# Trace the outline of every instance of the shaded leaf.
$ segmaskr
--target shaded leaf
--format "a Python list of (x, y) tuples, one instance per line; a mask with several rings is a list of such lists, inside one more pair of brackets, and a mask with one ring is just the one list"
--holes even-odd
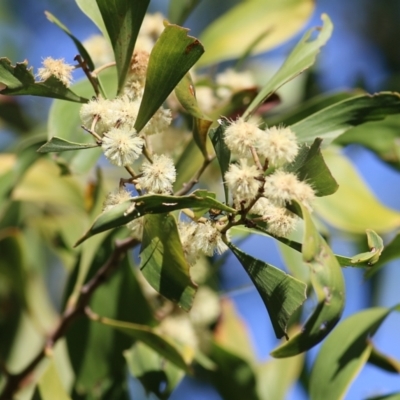
[(46, 16), (49, 21), (55, 24), (67, 34), (72, 40), (77, 48), (79, 53), (86, 62), (90, 70), (93, 71), (95, 68), (94, 64), (89, 54), (86, 50), (85, 48), (79, 40), (72, 34), (68, 28), (57, 19), (54, 15), (47, 11), (44, 12)]
[(370, 344), (371, 348), (371, 352), (367, 362), (379, 368), (388, 372), (399, 374), (400, 372), (400, 362), (397, 360), (387, 355), (382, 353), (375, 348), (371, 342)]
[(310, 396), (311, 400), (318, 400), (322, 399), (331, 400), (335, 400), (343, 398), (350, 385), (370, 356), (371, 348), (368, 338), (374, 334), (389, 313), (391, 309), (383, 308), (371, 308), (353, 315), (344, 320), (332, 333), (322, 345), (312, 369), (310, 379)]
[(288, 322), (293, 313), (301, 306), (306, 299), (306, 285), (302, 282), (294, 278), (269, 264), (248, 255), (230, 243), (229, 247), (242, 265), (252, 280), (266, 307), (277, 338), (287, 336), (287, 328)]
[[(333, 26), (329, 18), (325, 13), (321, 17), (324, 24), (322, 28), (318, 28), (318, 35), (317, 37), (310, 40), (312, 33), (317, 30), (317, 28), (312, 29), (307, 32), (286, 59), (282, 66), (263, 88), (249, 106), (243, 116), (244, 118), (248, 118), (263, 102), (267, 98), (276, 91), (283, 85), (297, 76), (314, 64), (316, 57), (319, 52), (321, 47), (324, 46), (332, 34)], [(242, 30), (239, 34), (243, 35)], [(282, 24), (283, 28), (286, 24)]]
[(332, 105), (318, 112), (291, 126), (291, 128), (297, 135), (299, 142), (310, 143), (314, 141), (316, 137), (323, 138), (325, 146), (348, 130), (356, 126), (372, 121), (383, 120), (390, 114), (400, 114), (400, 94), (389, 92), (382, 92), (372, 95), (365, 95), (355, 96)]
[(165, 28), (152, 50), (149, 61), (147, 71), (145, 87), (143, 97), (135, 124), (135, 130), (140, 131), (159, 108), (178, 84), (200, 57), (203, 53), (204, 49), (200, 42), (195, 38), (187, 35), (188, 29), (183, 28), (175, 25), (169, 24)]
[(122, 92), (130, 64), (133, 51), (140, 28), (148, 7), (150, 0), (129, 1), (123, 0), (116, 0), (112, 1), (106, 0), (96, 0), (99, 9), (110, 39), (111, 44), (114, 52), (118, 75), (118, 93)]
[(290, 165), (285, 168), (288, 172), (292, 172), (296, 174), (300, 180), (305, 181), (314, 189), (316, 196), (320, 197), (329, 195), (334, 193), (338, 190), (338, 185), (325, 163), (320, 148), (323, 139), (316, 138), (311, 146), (302, 146), (295, 160)]
[(178, 25), (183, 24), (195, 7), (199, 4), (201, 0), (171, 0), (169, 4), (168, 14), (169, 20), (173, 23)]
[(237, 355), (215, 343), (212, 343), (210, 354), (210, 356), (217, 365), (217, 369), (211, 373), (211, 378), (214, 385), (224, 399), (237, 400), (260, 400), (256, 391), (256, 380), (254, 372), (248, 363), (243, 359)]
[(211, 140), (217, 157), (221, 172), (221, 176), (223, 180), (223, 183), (225, 195), (225, 202), (228, 203), (229, 199), (229, 190), (226, 182), (224, 178), (226, 172), (228, 171), (230, 163), (231, 153), (229, 149), (226, 145), (224, 139), (224, 133), (227, 126), (224, 120), (219, 120), (219, 126), (215, 129), (211, 129), (209, 135)]
[(282, 0), (278, 2), (271, 0), (250, 0), (239, 3), (208, 26), (202, 34), (201, 39), (207, 51), (203, 58), (199, 61), (199, 66), (214, 64), (223, 61), (240, 57), (259, 37), (265, 35), (254, 48), (252, 54), (257, 54), (268, 50), (280, 44), (295, 34), (304, 25), (314, 8), (313, 2), (308, 0)]
[(213, 208), (227, 212), (236, 213), (235, 210), (223, 204), (214, 198), (214, 194), (203, 190), (198, 190), (187, 196), (153, 195), (146, 195), (132, 198), (115, 206), (99, 215), (92, 226), (76, 244), (78, 245), (90, 237), (96, 234), (119, 226), (124, 225), (133, 220), (147, 214), (160, 214), (185, 208), (191, 208), (195, 211), (207, 208)]
[(279, 358), (292, 356), (308, 350), (323, 340), (332, 330), (339, 320), (343, 310), (345, 301), (345, 288), (344, 281), (340, 266), (331, 250), (315, 228), (308, 210), (302, 204), (295, 202), (301, 209), (305, 226), (304, 238), (302, 248), (303, 260), (310, 267), (311, 273), (311, 283), (316, 294), (318, 303), (316, 308), (305, 324), (301, 332), (294, 336), (288, 341), (271, 352), (271, 356)]
[(189, 266), (184, 256), (180, 239), (175, 219), (172, 215), (166, 214), (159, 215), (146, 215), (144, 218), (143, 237), (140, 255), (141, 261), (140, 268), (144, 276), (151, 286), (166, 298), (177, 303), (186, 311), (190, 310), (196, 291), (197, 285), (190, 279)]
[(338, 229), (354, 233), (364, 233), (367, 228), (375, 231), (380, 234), (392, 231), (400, 226), (400, 213), (385, 206), (377, 200), (370, 190), (362, 180), (351, 163), (345, 156), (341, 155), (337, 149), (330, 148), (329, 150), (324, 151), (324, 159), (333, 175), (339, 184), (339, 190), (332, 196), (317, 199), (314, 203), (314, 208), (318, 214), (331, 225)]
[(389, 394), (380, 396), (369, 397), (365, 400), (400, 400), (400, 393), (393, 393)]
[(76, 143), (68, 141), (58, 137), (52, 137), (51, 139), (37, 150), (39, 153), (60, 152), (85, 149), (97, 147), (99, 146), (95, 143)]
[(28, 131), (31, 127), (31, 122), (25, 110), (20, 103), (13, 98), (9, 96), (2, 96), (0, 99), (0, 120), (8, 124), (13, 128), (23, 132)]
[(10, 60), (4, 57), (0, 59), (0, 94), (5, 95), (28, 95), (46, 97), (67, 100), (72, 102), (85, 103), (89, 100), (79, 96), (66, 87), (62, 82), (53, 76), (42, 82), (40, 81), (36, 82), (31, 68), (27, 69), (27, 62), (25, 61), (12, 66)]

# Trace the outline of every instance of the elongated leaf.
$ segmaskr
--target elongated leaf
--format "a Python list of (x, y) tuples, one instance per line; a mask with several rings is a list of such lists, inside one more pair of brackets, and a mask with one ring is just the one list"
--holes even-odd
[(169, 23), (166, 27), (156, 43), (150, 55), (146, 78), (146, 82), (143, 97), (135, 125), (137, 131), (141, 130), (166, 99), (203, 53), (204, 49), (200, 42), (195, 38), (187, 35), (188, 29), (183, 28)]
[(109, 38), (107, 30), (104, 23), (103, 19), (96, 0), (75, 0), (78, 6), (81, 10), (100, 30), (104, 37)]
[(264, 36), (253, 50), (252, 54), (257, 54), (268, 50), (280, 44), (295, 34), (305, 23), (311, 14), (314, 8), (313, 2), (308, 0), (282, 0), (278, 1), (268, 0), (248, 0), (237, 5), (216, 20), (202, 33), (201, 38), (207, 51), (198, 64), (202, 66), (213, 64), (226, 60), (240, 57), (259, 37)]
[(116, 206), (100, 215), (89, 230), (75, 245), (78, 245), (90, 237), (96, 234), (125, 224), (146, 214), (160, 214), (185, 208), (191, 208), (195, 211), (198, 209), (203, 210), (206, 208), (213, 208), (232, 213), (236, 213), (236, 211), (215, 199), (212, 193), (209, 197), (206, 190), (198, 190), (187, 196), (151, 195), (147, 195), (139, 197), (135, 197)]
[(72, 34), (68, 28), (57, 19), (54, 15), (47, 11), (44, 12), (46, 16), (49, 21), (55, 24), (67, 34), (72, 40), (77, 48), (79, 52), (79, 53), (86, 62), (90, 70), (93, 71), (95, 68), (94, 64), (89, 54), (86, 50), (85, 48), (79, 40)]
[(385, 371), (398, 374), (400, 371), (400, 362), (397, 360), (381, 352), (374, 347), (372, 343), (369, 343), (372, 348), (368, 361), (371, 364)]
[(314, 208), (319, 215), (330, 224), (336, 228), (350, 232), (357, 233), (364, 233), (366, 229), (372, 229), (378, 233), (384, 233), (392, 231), (400, 226), (400, 213), (386, 207), (378, 201), (362, 180), (351, 163), (336, 149), (331, 149), (324, 151), (324, 159), (339, 185), (338, 191), (332, 196), (317, 199), (314, 204)]
[(118, 94), (122, 91), (125, 82), (133, 51), (140, 28), (148, 7), (150, 0), (139, 0), (135, 1), (119, 0), (110, 1), (108, 0), (96, 0), (99, 9), (110, 39), (114, 53), (118, 72)]
[(228, 244), (230, 248), (251, 278), (267, 309), (277, 338), (287, 336), (287, 325), (289, 320), (292, 315), (303, 303), (306, 299), (306, 285), (302, 282), (294, 278), (280, 270), (260, 260), (256, 259), (245, 253), (232, 244)]
[(361, 124), (372, 121), (384, 120), (388, 115), (395, 114), (400, 114), (400, 95), (392, 92), (382, 92), (374, 95), (364, 95), (356, 96), (332, 105), (291, 126), (291, 128), (297, 135), (299, 142), (310, 143), (317, 137), (324, 139), (324, 145), (326, 145), (350, 129)]
[(225, 195), (225, 202), (228, 203), (229, 197), (229, 190), (224, 177), (229, 168), (231, 153), (229, 149), (226, 145), (224, 141), (224, 133), (227, 126), (224, 120), (219, 120), (219, 124), (218, 128), (211, 130), (209, 135), (211, 140), (217, 157), (221, 172), (221, 176), (223, 180), (224, 189)]
[(179, 25), (183, 24), (195, 7), (199, 4), (201, 0), (171, 0), (169, 4), (168, 16), (170, 21), (175, 24)]
[(365, 400), (400, 400), (400, 392), (396, 392), (398, 393), (393, 393), (385, 395), (379, 396), (369, 397)]
[(321, 139), (317, 138), (310, 147), (304, 146), (300, 149), (299, 153), (293, 163), (286, 168), (290, 172), (296, 173), (300, 180), (305, 181), (312, 186), (316, 195), (320, 197), (329, 195), (335, 193), (338, 188), (338, 184), (330, 172), (324, 161), (320, 148), (322, 141)]
[(271, 355), (278, 358), (292, 356), (308, 350), (323, 340), (332, 330), (339, 320), (343, 310), (345, 301), (345, 288), (344, 281), (340, 266), (331, 250), (314, 226), (309, 213), (307, 209), (299, 203), (297, 203), (301, 210), (305, 225), (305, 231), (302, 249), (303, 259), (311, 269), (311, 281), (318, 300), (318, 305), (303, 327), (302, 331), (293, 337), (288, 341), (271, 352)]
[(145, 325), (141, 325), (132, 323), (115, 320), (104, 317), (100, 317), (97, 321), (103, 324), (114, 328), (142, 342), (164, 357), (178, 367), (187, 372), (190, 370), (184, 358), (177, 348), (160, 335), (156, 333), (153, 329)]
[(343, 398), (350, 385), (370, 356), (371, 350), (371, 346), (368, 340), (369, 336), (373, 335), (389, 313), (391, 309), (383, 308), (372, 308), (360, 312), (351, 316), (342, 322), (327, 339), (323, 344), (315, 362), (310, 377), (310, 396), (311, 400), (335, 400)]
[(382, 252), (384, 248), (383, 241), (381, 237), (373, 231), (368, 229), (367, 233), (369, 252), (362, 253), (352, 257), (351, 262), (354, 263), (367, 262), (369, 266), (375, 264), (379, 259)]
[(143, 274), (152, 287), (168, 299), (177, 303), (186, 311), (190, 310), (196, 291), (197, 285), (191, 280), (189, 272), (189, 266), (184, 256), (175, 219), (172, 215), (166, 214), (158, 215), (145, 215), (143, 237), (140, 255), (141, 259), (141, 263), (140, 268)]
[(76, 143), (68, 141), (58, 137), (52, 137), (51, 139), (37, 150), (39, 153), (60, 152), (85, 149), (97, 147), (99, 146), (95, 143)]
[(0, 58), (0, 94), (7, 95), (28, 95), (53, 98), (71, 101), (71, 102), (86, 103), (87, 99), (79, 96), (66, 87), (62, 82), (53, 76), (42, 82), (36, 82), (31, 68), (28, 69), (26, 61), (12, 65), (9, 59), (5, 58)]
[(282, 66), (277, 72), (269, 81), (251, 103), (243, 115), (244, 118), (248, 118), (263, 102), (267, 98), (271, 95), (287, 82), (291, 80), (308, 68), (314, 64), (316, 57), (319, 52), (321, 47), (324, 46), (332, 34), (333, 26), (329, 18), (325, 13), (321, 17), (324, 24), (322, 28), (319, 29), (318, 35), (315, 39), (310, 39), (311, 35), (316, 29), (309, 30), (304, 36), (287, 58)]
[(40, 379), (38, 383), (38, 387), (35, 396), (34, 394), (34, 399), (41, 400), (55, 400), (53, 399), (62, 400), (71, 400), (64, 387), (63, 386), (56, 368), (52, 359), (49, 364)]

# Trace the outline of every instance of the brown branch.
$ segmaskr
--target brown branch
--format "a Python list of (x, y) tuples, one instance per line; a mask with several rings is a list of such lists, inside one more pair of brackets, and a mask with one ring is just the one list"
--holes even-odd
[(189, 182), (185, 183), (181, 189), (177, 191), (174, 195), (177, 196), (181, 196), (186, 194), (192, 189), (194, 185), (198, 183), (201, 176), (210, 163), (215, 159), (215, 156), (210, 156), (206, 158), (205, 158), (202, 165), (199, 169), (194, 175)]
[(85, 60), (79, 55), (77, 55), (74, 59), (79, 65), (82, 69), (92, 86), (96, 95), (96, 97), (99, 97), (100, 93), (99, 85), (96, 77), (93, 76)]
[(85, 309), (88, 305), (93, 294), (97, 288), (107, 280), (118, 267), (126, 252), (138, 244), (137, 239), (131, 238), (116, 242), (114, 250), (107, 260), (91, 279), (80, 289), (78, 300), (74, 303), (66, 308), (58, 324), (46, 341), (43, 347), (25, 368), (17, 374), (8, 373), (6, 377), (7, 381), (0, 396), (0, 400), (11, 400), (17, 391), (22, 388), (25, 380), (46, 356), (51, 353), (54, 346), (59, 339), (65, 335), (70, 325), (79, 317), (85, 314)]

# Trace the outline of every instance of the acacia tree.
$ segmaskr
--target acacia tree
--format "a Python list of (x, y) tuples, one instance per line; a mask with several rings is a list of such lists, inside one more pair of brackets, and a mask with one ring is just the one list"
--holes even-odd
[[(307, 31), (278, 71), (261, 87), (250, 70), (241, 68), (248, 57), (276, 46), (297, 32), (314, 9), (310, 1), (248, 1), (234, 7), (207, 28), (198, 40), (180, 26), (198, 2), (170, 1), (170, 16), (146, 15), (149, 0), (76, 1), (80, 8), (98, 27), (103, 34), (82, 43), (50, 12), (46, 16), (75, 42), (78, 54), (72, 63), (47, 57), (35, 75), (26, 62), (13, 64), (6, 58), (0, 58), (1, 94), (5, 96), (28, 95), (55, 98), (49, 114), (47, 138), (32, 136), (14, 151), (1, 154), (0, 289), (0, 313), (1, 399), (9, 399), (24, 391), (35, 399), (129, 399), (126, 371), (140, 382), (146, 391), (166, 399), (186, 373), (211, 380), (224, 399), (283, 399), (291, 384), (299, 377), (307, 350), (324, 341), (311, 372), (306, 372), (310, 399), (341, 399), (356, 374), (367, 361), (389, 371), (398, 371), (397, 363), (376, 350), (370, 338), (392, 309), (370, 308), (339, 322), (346, 301), (342, 267), (364, 268), (369, 278), (390, 259), (397, 256), (397, 235), (384, 251), (381, 236), (399, 227), (400, 215), (382, 206), (367, 190), (348, 161), (337, 151), (342, 145), (360, 141), (385, 159), (396, 136), (390, 130), (377, 145), (375, 130), (400, 112), (400, 97), (394, 93), (365, 94), (343, 93), (320, 97), (284, 114), (270, 113), (279, 100), (276, 90), (312, 66), (317, 55), (332, 33), (332, 22), (323, 14), (321, 27)], [(274, 333), (283, 342), (270, 353), (275, 358), (264, 363), (257, 361), (242, 323), (229, 302), (219, 300), (216, 273), (221, 259), (214, 255), (232, 252), (251, 279), (265, 305)], [(287, 261), (289, 274), (242, 251), (239, 238), (259, 234), (277, 241)], [(367, 251), (350, 257), (334, 254), (327, 243), (326, 222), (343, 231), (359, 235), (366, 232)], [(61, 313), (55, 313), (43, 288), (48, 264), (62, 264), (68, 274)], [(229, 59), (239, 60), (235, 67), (216, 73), (210, 66)], [(302, 306), (307, 298), (313, 299), (314, 309), (301, 328)], [(86, 77), (71, 85), (75, 69), (82, 69)], [(284, 16), (288, 23), (276, 25)], [(31, 336), (40, 336), (32, 346)], [(15, 356), (22, 347), (24, 356)]]

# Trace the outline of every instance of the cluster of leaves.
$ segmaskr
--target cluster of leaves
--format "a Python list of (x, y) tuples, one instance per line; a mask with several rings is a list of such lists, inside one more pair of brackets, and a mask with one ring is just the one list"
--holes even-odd
[[(240, 113), (247, 119), (271, 99), (279, 88), (313, 65), (319, 51), (329, 38), (333, 28), (328, 16), (322, 15), (323, 27), (305, 34), (280, 68), (262, 89), (238, 94), (227, 108), (207, 117), (197, 103), (188, 71), (194, 66), (204, 66), (265, 51), (293, 35), (313, 10), (312, 1), (247, 1), (235, 7), (207, 28), (200, 40), (187, 35), (187, 29), (169, 23), (151, 52), (143, 97), (135, 126), (139, 132), (174, 90), (192, 127), (192, 138), (177, 161), (176, 195), (140, 195), (101, 213), (105, 191), (103, 174), (98, 172), (95, 182), (82, 182), (81, 176), (88, 176), (95, 166), (100, 154), (97, 144), (83, 141), (79, 130), (79, 106), (92, 96), (94, 86), (111, 99), (122, 91), (136, 41), (149, 1), (76, 0), (81, 9), (100, 29), (112, 45), (117, 67), (94, 77), (95, 81), (82, 80), (69, 89), (55, 78), (38, 83), (25, 62), (13, 66), (6, 58), (0, 59), (0, 94), (45, 96), (55, 99), (49, 115), (47, 140), (34, 137), (23, 144), (17, 154), (1, 154), (0, 197), (1, 201), (0, 242), (0, 272), (8, 284), (1, 291), (0, 350), (1, 359), (6, 361), (2, 373), (3, 392), (0, 399), (9, 399), (46, 356), (50, 359), (35, 381), (34, 399), (128, 398), (125, 369), (140, 381), (144, 388), (162, 398), (167, 398), (184, 374), (207, 374), (225, 399), (283, 398), (290, 385), (299, 376), (303, 363), (303, 353), (325, 339), (339, 321), (345, 304), (345, 291), (342, 267), (368, 267), (366, 275), (371, 276), (389, 260), (398, 256), (398, 236), (383, 250), (383, 242), (379, 235), (394, 231), (400, 224), (400, 215), (380, 204), (364, 185), (351, 165), (338, 151), (338, 146), (356, 142), (372, 148), (383, 160), (398, 167), (399, 153), (392, 152), (400, 110), (400, 97), (393, 93), (366, 94), (344, 93), (317, 98), (292, 112), (265, 119), (269, 125), (282, 123), (291, 128), (301, 145), (300, 153), (287, 169), (312, 185), (318, 198), (314, 217), (301, 203), (293, 201), (289, 208), (303, 219), (303, 236), (297, 240), (277, 237), (291, 275), (248, 254), (231, 242), (228, 246), (252, 280), (264, 303), (277, 338), (288, 339), (270, 353), (276, 359), (260, 365), (249, 347), (242, 326), (228, 301), (223, 303), (221, 320), (213, 328), (213, 337), (207, 351), (192, 348), (156, 331), (157, 321), (140, 284), (139, 273), (163, 296), (187, 311), (192, 307), (197, 288), (184, 257), (174, 214), (176, 210), (191, 209), (197, 219), (211, 211), (235, 220), (239, 211), (229, 206), (229, 192), (225, 186), (225, 201), (218, 200), (215, 193), (202, 189), (179, 194), (184, 182), (196, 181), (212, 158), (209, 153), (211, 143), (222, 175), (228, 170), (231, 155), (223, 140), (226, 124), (217, 122), (219, 116)], [(309, 392), (312, 399), (340, 399), (363, 364), (370, 362), (386, 370), (399, 372), (398, 364), (374, 348), (370, 338), (392, 309), (369, 309), (342, 322), (323, 344), (310, 376)], [(69, 274), (61, 320), (57, 325), (54, 311), (43, 312), (45, 300), (42, 291), (44, 265), (55, 258), (62, 262)], [(340, 230), (360, 235), (367, 229), (368, 250), (350, 258), (334, 254), (316, 227), (324, 227), (323, 220)], [(140, 272), (132, 267), (133, 259), (125, 254), (138, 243), (123, 226), (144, 215), (145, 227), (140, 252)], [(38, 338), (38, 355), (26, 350), (28, 330), (21, 328), (24, 324), (52, 331), (44, 346)], [(199, 2), (170, 1), (170, 22), (181, 23)], [(85, 48), (58, 19), (48, 13), (48, 17), (71, 37), (90, 72), (94, 72), (94, 64)], [(313, 291), (316, 301), (316, 307), (300, 330), (299, 309)], [(261, 224), (234, 227), (233, 234), (266, 234)], [(246, 28), (248, 42), (238, 47), (236, 34)], [(72, 371), (60, 371), (57, 361), (70, 359)], [(33, 358), (15, 362), (17, 348)], [(385, 128), (385, 134), (379, 142), (373, 137), (380, 126)], [(67, 356), (63, 347), (55, 345), (62, 336), (66, 338)], [(274, 29), (283, 16), (292, 23)], [(66, 381), (72, 388), (69, 395), (64, 387)], [(46, 153), (57, 153), (53, 160)]]

